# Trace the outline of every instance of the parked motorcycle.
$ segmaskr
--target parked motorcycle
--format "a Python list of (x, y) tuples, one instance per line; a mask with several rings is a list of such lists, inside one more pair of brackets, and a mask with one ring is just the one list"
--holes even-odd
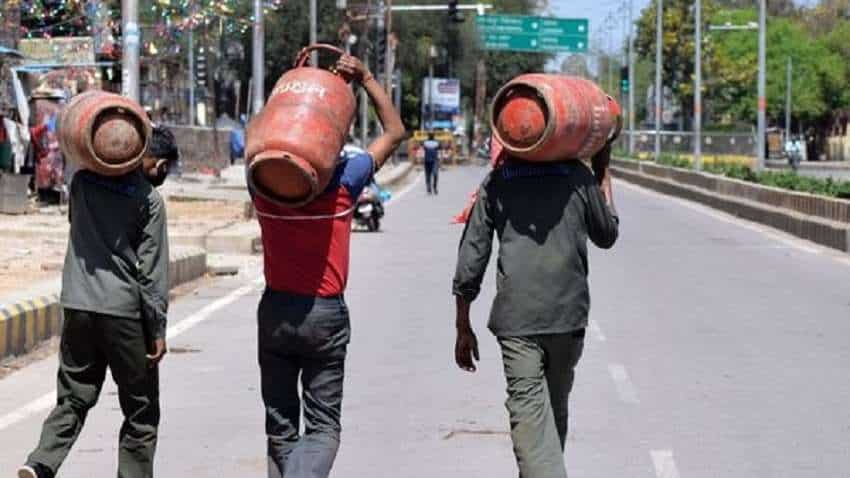
[(380, 230), (380, 222), (385, 213), (384, 202), (388, 199), (389, 193), (380, 189), (374, 184), (365, 188), (358, 199), (354, 212), (354, 218), (355, 224), (362, 227), (366, 227), (369, 232), (375, 232)]

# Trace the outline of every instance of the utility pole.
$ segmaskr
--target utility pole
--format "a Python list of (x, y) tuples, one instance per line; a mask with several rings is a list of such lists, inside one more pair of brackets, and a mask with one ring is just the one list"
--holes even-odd
[(258, 114), (262, 109), (264, 104), (264, 18), (262, 0), (254, 0), (253, 51), (252, 75), (253, 79), (253, 91), (252, 108), (253, 114)]
[(387, 92), (392, 96), (393, 90), (392, 91), (394, 66), (394, 52), (392, 28), (393, 17), (392, 12), (392, 0), (385, 0), (386, 13), (385, 26), (386, 35), (385, 44), (386, 48), (385, 53), (385, 80)]
[(428, 82), (427, 92), (428, 96), (429, 111), (428, 120), (429, 124), (427, 129), (431, 130), (434, 129), (434, 122), (435, 118), (434, 111), (433, 93), (434, 89), (434, 61), (437, 57), (437, 48), (432, 44), (429, 49), (429, 59)]
[[(309, 34), (310, 44), (312, 45), (317, 43), (317, 0), (310, 0), (309, 5), (310, 22), (309, 29)], [(318, 67), (318, 52), (314, 50), (311, 54), (311, 65)]]
[(758, 82), (758, 115), (757, 122), (758, 129), (757, 147), (758, 149), (757, 154), (756, 171), (762, 171), (765, 165), (766, 115), (766, 19), (767, 14), (766, 9), (766, 0), (760, 0), (758, 56), (759, 65)]
[(786, 96), (785, 123), (786, 140), (790, 139), (791, 133), (791, 123), (792, 101), (792, 87), (793, 69), (792, 58), (789, 56), (787, 64)]
[(629, 156), (633, 155), (635, 151), (635, 55), (634, 16), (634, 4), (633, 0), (629, 0)]
[(655, 79), (655, 162), (659, 160), (661, 152), (662, 109), (662, 99), (663, 95), (662, 84), (662, 68), (663, 46), (663, 0), (657, 0), (656, 39), (656, 54)]
[[(367, 145), (369, 125), (368, 110), (369, 105), (368, 100), (368, 96), (365, 88), (361, 87), (360, 96), (360, 110), (361, 116), (360, 121), (361, 129), (360, 133), (361, 147), (365, 149)], [(368, 72), (369, 69), (369, 64), (368, 55), (363, 55), (362, 61)]]
[(189, 87), (189, 126), (195, 126), (195, 108), (196, 104), (195, 91), (195, 85), (196, 81), (195, 76), (194, 40), (194, 29), (191, 25), (188, 34), (188, 53)]
[(139, 85), (140, 67), (139, 60), (140, 30), (138, 22), (138, 0), (122, 0), (122, 25), (123, 43), (122, 66), (122, 94), (127, 97), (135, 101), (140, 101), (140, 89)]
[(701, 147), (702, 127), (702, 96), (701, 92), (702, 84), (701, 52), (702, 32), (701, 0), (696, 0), (695, 7), (695, 77), (694, 100), (694, 139), (694, 166), (697, 171), (702, 169)]

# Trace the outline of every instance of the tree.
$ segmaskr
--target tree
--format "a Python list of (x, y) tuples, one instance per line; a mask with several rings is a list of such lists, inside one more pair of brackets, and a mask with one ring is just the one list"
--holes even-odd
[[(813, 122), (826, 115), (842, 101), (837, 95), (845, 83), (844, 75), (846, 71), (841, 57), (829, 49), (822, 39), (812, 39), (803, 25), (791, 18), (771, 18), (768, 24), (767, 37), (767, 112), (770, 119), (778, 120), (784, 116), (786, 83), (786, 65), (789, 57), (794, 63), (793, 90), (793, 116), (804, 122)], [(715, 47), (713, 69), (707, 73), (709, 77), (708, 99), (721, 107), (717, 109), (728, 118), (741, 121), (753, 120), (756, 116), (757, 35), (750, 31), (736, 32), (719, 32), (712, 34)], [(754, 9), (721, 11), (714, 18), (714, 22), (739, 24), (757, 20), (757, 13)]]
[[(403, 73), (403, 118), (407, 127), (413, 129), (419, 126), (422, 80), (427, 77), (430, 47), (434, 44), (439, 54), (435, 62), (435, 76), (442, 77), (451, 76), (460, 78), (463, 98), (474, 98), (476, 63), (483, 58), (487, 65), (487, 91), (489, 100), (501, 86), (515, 76), (528, 72), (540, 72), (551, 55), (527, 53), (483, 51), (480, 47), (473, 14), (466, 14), (466, 22), (459, 24), (450, 22), (445, 12), (412, 12), (394, 15), (394, 29), (399, 37), (399, 48), (396, 53), (397, 63)], [(532, 14), (539, 3), (532, 0), (498, 0), (494, 2), (494, 12), (518, 14)], [(445, 4), (445, 0), (423, 0), (416, 3)]]
[[(694, 86), (695, 26), (693, 4), (692, 0), (668, 0), (664, 3), (663, 22), (663, 50), (662, 81), (665, 87), (669, 87), (682, 107), (682, 113), (687, 125), (692, 119)], [(637, 31), (635, 46), (639, 56), (655, 64), (656, 34), (656, 0), (644, 9), (637, 23)], [(717, 8), (711, 0), (705, 0), (703, 4), (703, 30), (707, 32), (708, 20)], [(703, 48), (703, 66), (709, 65), (712, 60), (712, 46), (708, 38), (704, 35)]]

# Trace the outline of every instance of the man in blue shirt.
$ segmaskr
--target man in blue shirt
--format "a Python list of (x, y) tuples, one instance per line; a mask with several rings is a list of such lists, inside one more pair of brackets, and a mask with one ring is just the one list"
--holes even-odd
[(429, 131), (427, 140), (423, 142), (423, 148), (425, 153), (424, 158), (424, 162), (426, 178), (427, 194), (438, 194), (439, 155), (440, 144), (435, 138), (433, 131)]

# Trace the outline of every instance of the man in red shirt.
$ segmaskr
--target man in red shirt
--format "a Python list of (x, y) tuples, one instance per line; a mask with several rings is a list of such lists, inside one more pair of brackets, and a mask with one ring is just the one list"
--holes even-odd
[[(306, 206), (289, 209), (255, 194), (253, 200), (262, 232), (266, 289), (259, 305), (258, 316), (259, 358), (262, 394), (266, 409), (266, 425), (269, 478), (327, 478), (339, 448), (341, 407), (346, 350), (350, 335), (349, 313), (343, 295), (347, 283), (352, 214), (359, 195), (404, 137), (404, 127), (387, 94), (359, 60), (346, 54), (336, 65), (337, 71), (359, 81), (371, 99), (385, 132), (364, 150), (348, 145), (341, 152), (333, 179), (324, 192)], [(300, 435), (302, 400), (305, 431)], [(303, 392), (298, 391), (299, 375)]]

